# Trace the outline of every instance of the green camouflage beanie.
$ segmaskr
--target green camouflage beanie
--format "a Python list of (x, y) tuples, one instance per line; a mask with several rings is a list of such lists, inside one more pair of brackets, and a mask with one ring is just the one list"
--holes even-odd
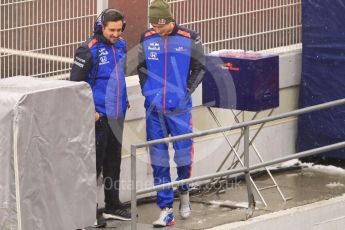
[(167, 24), (173, 21), (173, 19), (169, 4), (164, 0), (153, 0), (149, 7), (149, 22), (152, 24), (161, 24), (159, 25)]

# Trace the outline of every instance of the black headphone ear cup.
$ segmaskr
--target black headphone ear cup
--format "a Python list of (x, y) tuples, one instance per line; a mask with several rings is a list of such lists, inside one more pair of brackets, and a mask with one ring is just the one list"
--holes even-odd
[(100, 21), (96, 21), (94, 25), (94, 33), (101, 34), (102, 32), (102, 27), (103, 27), (101, 22)]
[(103, 10), (99, 16), (97, 18), (95, 23), (94, 24), (94, 33), (101, 34), (102, 32), (102, 30), (104, 18), (105, 13), (109, 10), (108, 9), (104, 9), (106, 10)]

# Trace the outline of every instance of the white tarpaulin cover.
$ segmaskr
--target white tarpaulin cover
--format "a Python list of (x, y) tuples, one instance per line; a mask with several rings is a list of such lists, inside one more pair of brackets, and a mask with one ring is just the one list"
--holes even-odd
[(0, 230), (7, 230), (71, 230), (91, 225), (95, 219), (96, 205), (96, 179), (94, 113), (94, 108), (91, 91), (86, 83), (78, 83), (66, 81), (37, 79), (29, 77), (15, 77), (0, 80)]

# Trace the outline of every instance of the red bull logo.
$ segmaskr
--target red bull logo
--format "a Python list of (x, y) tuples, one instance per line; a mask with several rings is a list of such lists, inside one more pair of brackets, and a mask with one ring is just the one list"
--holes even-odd
[(236, 67), (234, 67), (232, 63), (225, 63), (224, 66), (225, 67), (229, 70), (234, 71), (240, 71), (240, 68)]

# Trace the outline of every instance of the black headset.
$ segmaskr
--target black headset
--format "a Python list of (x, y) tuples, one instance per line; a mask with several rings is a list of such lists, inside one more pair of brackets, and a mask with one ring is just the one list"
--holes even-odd
[(119, 15), (117, 16), (120, 18), (122, 18), (123, 25), (122, 28), (122, 32), (124, 31), (126, 27), (126, 23), (124, 15), (119, 11), (115, 9), (111, 8), (110, 8), (103, 10), (99, 16), (97, 18), (95, 23), (94, 24), (94, 33), (101, 34), (102, 34), (102, 30), (104, 22), (105, 17), (108, 13), (112, 12)]

